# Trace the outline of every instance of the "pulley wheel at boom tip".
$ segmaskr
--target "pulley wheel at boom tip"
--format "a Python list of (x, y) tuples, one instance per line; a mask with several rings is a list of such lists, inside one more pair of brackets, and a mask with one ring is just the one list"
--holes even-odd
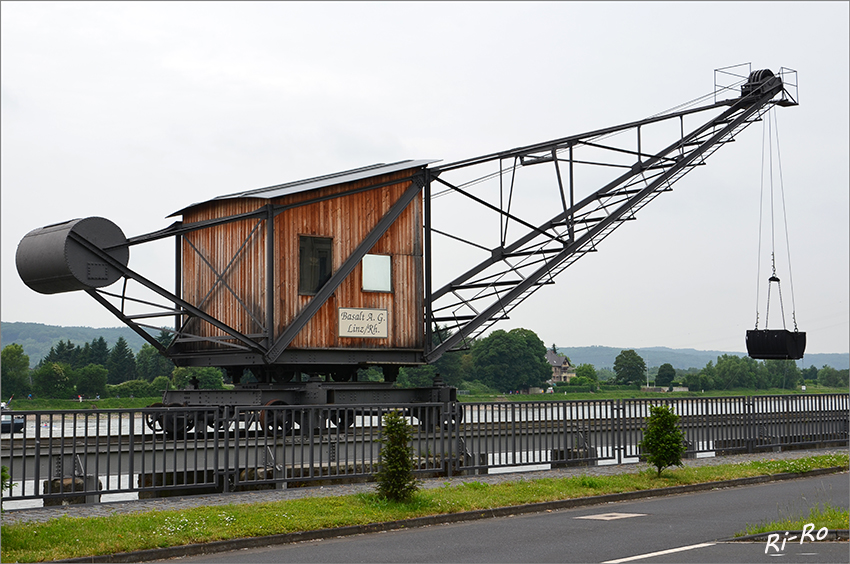
[(757, 329), (746, 331), (746, 342), (748, 354), (751, 358), (759, 360), (798, 360), (803, 358), (806, 345), (806, 332), (782, 330)]

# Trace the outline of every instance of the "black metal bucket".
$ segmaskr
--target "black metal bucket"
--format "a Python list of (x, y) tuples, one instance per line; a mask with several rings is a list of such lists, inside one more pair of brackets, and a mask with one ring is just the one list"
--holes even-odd
[(796, 360), (803, 358), (806, 344), (806, 333), (796, 331), (763, 329), (765, 330), (747, 330), (746, 335), (746, 343), (749, 357), (756, 359), (764, 359)]

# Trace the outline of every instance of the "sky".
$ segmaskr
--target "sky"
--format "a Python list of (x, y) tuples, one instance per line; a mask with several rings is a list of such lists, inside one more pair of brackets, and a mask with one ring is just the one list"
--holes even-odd
[[(778, 108), (776, 115), (785, 208), (793, 287), (782, 286), (788, 326), (793, 308), (800, 331), (807, 331), (807, 353), (846, 353), (850, 347), (850, 183), (848, 161), (850, 19), (847, 2), (309, 2), (5, 2), (0, 3), (0, 89), (1, 98), (0, 235), (0, 317), (4, 321), (99, 327), (115, 327), (121, 323), (83, 292), (41, 295), (25, 287), (15, 268), (16, 245), (32, 229), (77, 217), (108, 217), (130, 237), (169, 226), (172, 212), (219, 195), (404, 159), (438, 159), (446, 163), (641, 119), (714, 91), (714, 69), (745, 63), (757, 68), (797, 70), (799, 107)], [(744, 333), (753, 326), (768, 285), (758, 252), (763, 130), (756, 124), (644, 210), (600, 245), (600, 251), (577, 262), (493, 329), (529, 328), (549, 346), (669, 347), (745, 352)], [(132, 248), (130, 267), (166, 286), (173, 280), (173, 243)], [(433, 258), (439, 269), (459, 256), (448, 247)]]

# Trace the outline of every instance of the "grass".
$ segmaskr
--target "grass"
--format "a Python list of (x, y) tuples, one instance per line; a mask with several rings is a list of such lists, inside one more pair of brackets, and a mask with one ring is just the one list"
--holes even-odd
[[(829, 388), (809, 386), (807, 391), (782, 389), (757, 390), (753, 389), (713, 390), (702, 392), (672, 392), (666, 393), (644, 392), (636, 390), (577, 393), (566, 394), (561, 393), (528, 395), (495, 395), (491, 394), (479, 395), (471, 394), (458, 396), (460, 402), (527, 401), (601, 400), (620, 399), (659, 399), (701, 397), (723, 397), (753, 395), (770, 395), (848, 393), (847, 388)], [(156, 402), (161, 402), (160, 396), (143, 398), (103, 398), (99, 400), (84, 398), (83, 402), (69, 399), (15, 399), (10, 408), (21, 410), (89, 410), (93, 404), (99, 409), (136, 409), (146, 407)]]
[(76, 410), (90, 410), (93, 404), (99, 409), (133, 409), (144, 408), (163, 399), (159, 397), (121, 398), (103, 398), (99, 399), (85, 398), (81, 401), (67, 399), (15, 399), (10, 406), (14, 410), (59, 410), (63, 411)]
[(654, 469), (612, 476), (593, 476), (583, 475), (556, 479), (524, 480), (495, 484), (475, 482), (418, 491), (408, 503), (396, 503), (382, 500), (372, 493), (333, 497), (309, 498), (269, 503), (204, 507), (178, 511), (158, 511), (106, 517), (73, 518), (65, 516), (42, 523), (3, 524), (0, 562), (35, 562), (107, 554), (247, 537), (251, 537), (373, 523), (428, 516), (666, 487), (839, 466), (848, 469), (850, 457), (842, 454), (813, 456), (792, 460), (743, 463), (667, 470), (658, 478)]
[(827, 504), (817, 504), (811, 507), (808, 516), (802, 515), (794, 517), (785, 517), (777, 520), (764, 522), (758, 525), (747, 525), (745, 531), (736, 534), (735, 537), (782, 531), (802, 531), (807, 525), (814, 524), (816, 532), (824, 527), (832, 531), (850, 528), (850, 511)]
[(809, 386), (806, 391), (775, 388), (766, 390), (746, 389), (717, 390), (678, 392), (647, 392), (636, 390), (604, 391), (593, 392), (541, 394), (529, 395), (520, 394), (508, 395), (480, 395), (468, 394), (457, 396), (460, 402), (470, 402), (515, 401), (521, 402), (530, 401), (596, 400), (627, 399), (655, 399), (717, 397), (737, 397), (749, 395), (805, 395), (843, 393), (849, 392), (846, 388), (829, 388)]

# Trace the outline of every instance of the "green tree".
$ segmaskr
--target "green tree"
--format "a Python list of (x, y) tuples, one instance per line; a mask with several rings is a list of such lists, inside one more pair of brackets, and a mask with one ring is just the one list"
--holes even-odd
[(0, 386), (5, 397), (7, 398), (13, 395), (20, 397), (25, 397), (30, 393), (31, 389), (29, 374), (29, 356), (25, 354), (22, 346), (16, 343), (13, 343), (3, 348), (0, 352)]
[(135, 358), (125, 339), (120, 336), (110, 351), (106, 367), (109, 373), (108, 379), (108, 383), (114, 385), (127, 381), (135, 379)]
[(34, 393), (40, 397), (58, 399), (69, 399), (75, 395), (74, 381), (72, 377), (72, 370), (69, 364), (52, 362), (43, 364), (32, 371), (33, 389)]
[(682, 466), (682, 456), (685, 450), (684, 441), (684, 435), (678, 427), (679, 418), (673, 411), (672, 407), (662, 406), (651, 406), (646, 428), (639, 446), (648, 463), (656, 467), (658, 476), (660, 476), (664, 468), (671, 466)]
[(699, 374), (698, 383), (697, 387), (701, 390), (711, 390), (716, 389), (716, 385), (715, 378), (716, 370), (713, 362), (710, 360)]
[(151, 382), (150, 386), (152, 390), (158, 394), (167, 390), (172, 387), (170, 378), (165, 376), (158, 376)]
[(85, 397), (90, 398), (106, 394), (106, 387), (108, 376), (108, 370), (101, 365), (90, 364), (75, 371), (76, 393)]
[(601, 367), (603, 368), (596, 369), (597, 379), (601, 382), (609, 382), (613, 383), (616, 378), (616, 374), (611, 369), (606, 367)]
[(79, 349), (74, 362), (73, 368), (78, 369), (91, 364), (90, 360), (91, 354), (91, 347), (90, 343), (85, 343), (82, 348)]
[(764, 365), (767, 370), (768, 379), (771, 387), (787, 389), (795, 389), (802, 379), (801, 373), (794, 360), (765, 360)]
[(381, 433), (381, 448), (379, 456), (380, 470), (375, 474), (378, 496), (392, 501), (401, 502), (409, 501), (418, 489), (419, 485), (413, 473), (413, 454), (410, 445), (412, 438), (412, 429), (400, 411), (395, 410), (384, 415)]
[(358, 369), (357, 381), (362, 382), (380, 382), (384, 381), (383, 369), (373, 366), (369, 366), (371, 367)]
[(584, 378), (593, 381), (598, 382), (598, 376), (596, 370), (594, 366), (590, 364), (585, 363), (576, 367), (576, 377)]
[(830, 366), (824, 365), (818, 372), (818, 377), (817, 379), (819, 384), (826, 387), (843, 388), (848, 387), (848, 375), (849, 371), (845, 369), (840, 371)]
[(672, 383), (676, 376), (676, 369), (669, 363), (664, 363), (659, 368), (655, 380), (655, 385), (661, 387), (668, 387)]
[(74, 345), (70, 340), (64, 341), (61, 340), (49, 349), (48, 354), (43, 357), (39, 364), (61, 363), (74, 367), (77, 363), (77, 358), (80, 353), (80, 348)]
[[(430, 364), (434, 369), (434, 373), (440, 375), (446, 385), (452, 386), (456, 386), (462, 381), (469, 378), (470, 374), (464, 362), (469, 356), (468, 351), (448, 351), (434, 362)], [(432, 342), (436, 346), (444, 342), (452, 333), (449, 329), (444, 326), (437, 325), (432, 334)]]
[(193, 379), (197, 379), (197, 384), (199, 389), (224, 389), (223, 379), (224, 375), (221, 369), (212, 367), (176, 367), (172, 373), (173, 389), (182, 389), (194, 387)]
[(801, 377), (806, 381), (817, 381), (818, 375), (818, 369), (813, 365), (801, 371)]
[(87, 360), (88, 363), (92, 364), (101, 365), (106, 367), (108, 363), (110, 351), (106, 341), (102, 336), (92, 340)]
[(163, 328), (161, 328), (159, 334), (155, 338), (160, 344), (167, 348), (171, 343), (173, 339), (173, 331)]
[(689, 391), (695, 392), (701, 390), (700, 373), (690, 373), (685, 376), (684, 384), (688, 387)]
[(646, 375), (646, 365), (644, 360), (633, 350), (622, 350), (615, 359), (614, 368), (614, 372), (616, 376), (614, 384), (626, 385), (631, 384), (644, 384)]
[(161, 354), (151, 344), (144, 343), (135, 358), (136, 378), (148, 381), (152, 381), (159, 376), (170, 376), (175, 367), (173, 362)]
[(424, 365), (413, 367), (401, 367), (398, 378), (394, 386), (402, 388), (423, 387), (429, 387), (433, 385), (433, 381), (437, 373), (435, 365)]
[(472, 358), (474, 365), (473, 374), (475, 379), (482, 381), (487, 385), (503, 392), (544, 386), (551, 377), (551, 368), (545, 358), (546, 349), (544, 344), (534, 332), (527, 329), (519, 328), (510, 331), (496, 330), (487, 337), (475, 343), (472, 349)]

